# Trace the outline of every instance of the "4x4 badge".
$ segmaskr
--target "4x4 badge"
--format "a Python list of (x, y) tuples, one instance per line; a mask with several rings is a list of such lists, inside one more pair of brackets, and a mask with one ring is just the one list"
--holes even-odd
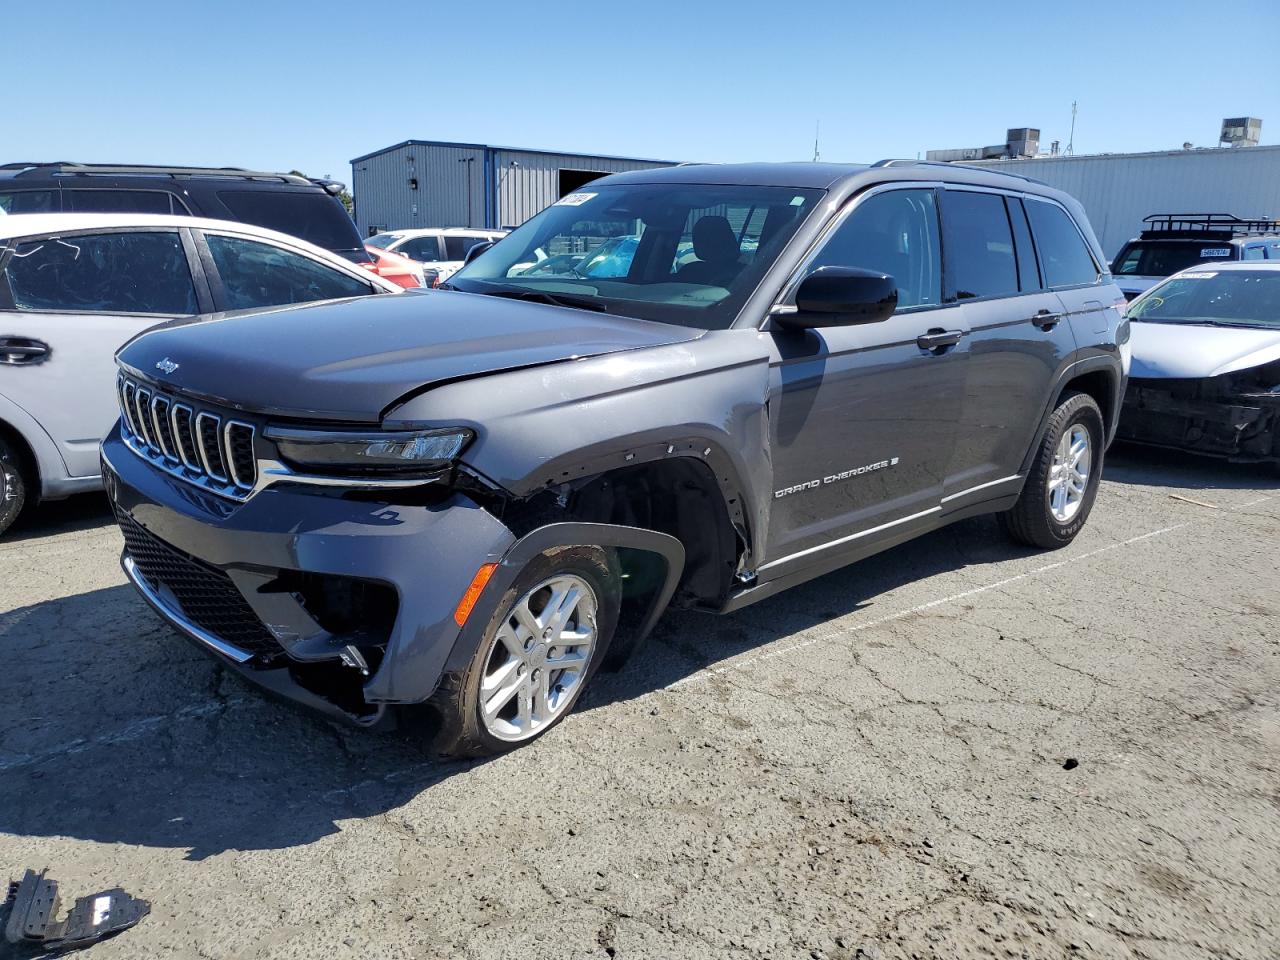
[(166, 357), (154, 364), (156, 368), (166, 374), (171, 374), (179, 368), (179, 364)]

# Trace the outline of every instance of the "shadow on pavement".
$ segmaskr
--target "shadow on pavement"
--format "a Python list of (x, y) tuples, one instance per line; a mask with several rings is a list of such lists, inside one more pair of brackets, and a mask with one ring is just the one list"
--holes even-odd
[(1104, 480), (1130, 485), (1173, 486), (1190, 489), (1237, 489), (1280, 488), (1280, 472), (1274, 464), (1254, 463), (1233, 463), (1222, 459), (1118, 441), (1108, 452), (1104, 472)]
[[(279, 849), (308, 844), (338, 831), (340, 820), (384, 814), (477, 762), (433, 760), (409, 734), (376, 735), (344, 727), (269, 698), (181, 639), (151, 613), (129, 586), (117, 586), (0, 613), (0, 651), (9, 665), (0, 675), (0, 831), (20, 836), (62, 837), (163, 848), (189, 848), (188, 859), (199, 860), (228, 850)], [(588, 709), (639, 696), (719, 661), (875, 602), (875, 595), (904, 583), (971, 563), (995, 562), (1017, 555), (989, 519), (961, 524), (790, 591), (730, 617), (674, 612), (659, 626), (659, 634), (621, 673), (600, 676), (581, 707)]]
[(58, 534), (92, 529), (111, 525), (115, 522), (109, 501), (103, 492), (96, 492), (77, 495), (63, 500), (44, 502), (24, 509), (15, 523), (3, 536), (0, 543), (7, 544)]

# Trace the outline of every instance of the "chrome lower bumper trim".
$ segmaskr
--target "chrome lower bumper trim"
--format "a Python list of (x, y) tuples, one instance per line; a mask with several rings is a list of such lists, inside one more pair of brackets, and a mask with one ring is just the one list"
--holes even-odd
[(238, 664), (243, 664), (252, 659), (254, 654), (229, 644), (209, 633), (190, 621), (170, 604), (166, 603), (159, 593), (151, 586), (141, 574), (132, 558), (126, 553), (122, 558), (121, 564), (127, 577), (152, 607), (173, 626), (192, 639)]

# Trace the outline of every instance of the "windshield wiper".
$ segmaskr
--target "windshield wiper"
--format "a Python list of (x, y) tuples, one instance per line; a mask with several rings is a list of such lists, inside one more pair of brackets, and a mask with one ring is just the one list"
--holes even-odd
[(517, 287), (497, 287), (492, 289), (477, 290), (473, 291), (482, 294), (567, 307), (591, 310), (597, 312), (608, 312), (608, 306), (596, 299), (569, 294), (554, 293)]

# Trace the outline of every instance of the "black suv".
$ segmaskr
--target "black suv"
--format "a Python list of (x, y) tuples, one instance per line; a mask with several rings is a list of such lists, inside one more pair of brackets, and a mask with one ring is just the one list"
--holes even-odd
[[(688, 166), (607, 176), (562, 199), (473, 259), (440, 291), (168, 324), (138, 337), (119, 352), (121, 421), (103, 445), (104, 474), (127, 544), (122, 564), (140, 593), (177, 629), (261, 685), (370, 727), (392, 717), (392, 706), (429, 703), (439, 716), (438, 744), (451, 753), (486, 753), (533, 739), (565, 716), (596, 668), (624, 662), (669, 604), (727, 612), (962, 518), (997, 512), (1015, 540), (1047, 549), (1069, 544), (1089, 517), (1125, 381), (1123, 302), (1080, 207), (1070, 196), (1028, 179), (943, 164), (884, 161), (869, 167), (814, 164)], [(614, 260), (600, 276), (580, 266), (613, 239)]]
[(372, 262), (350, 217), (337, 198), (344, 188), (340, 182), (280, 173), (257, 172), (238, 168), (198, 168), (157, 166), (19, 162), (0, 165), (0, 210), (10, 214), (71, 212), (152, 213), (190, 215), (244, 222), (292, 235), (362, 264)]
[(1145, 228), (1138, 237), (1125, 244), (1112, 263), (1111, 271), (1126, 300), (1131, 301), (1164, 278), (1198, 264), (1256, 260), (1280, 260), (1280, 219), (1245, 219), (1227, 214), (1156, 214), (1144, 218)]

